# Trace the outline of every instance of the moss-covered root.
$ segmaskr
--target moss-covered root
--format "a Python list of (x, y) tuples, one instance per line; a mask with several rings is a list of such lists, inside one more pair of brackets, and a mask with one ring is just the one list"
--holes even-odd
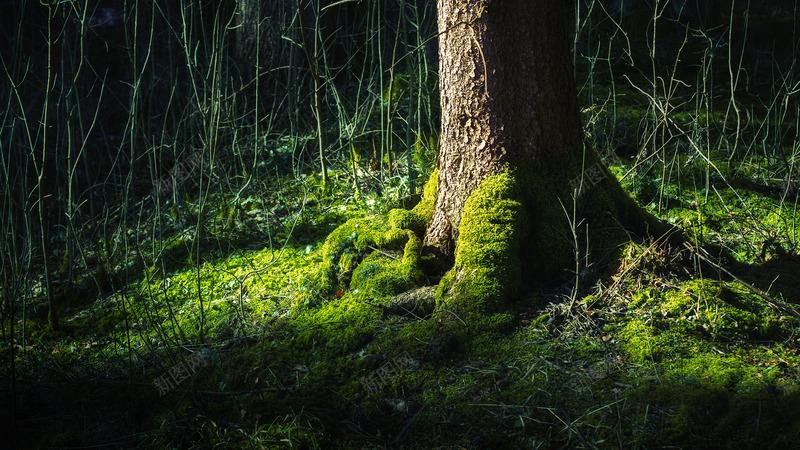
[[(414, 287), (422, 275), (420, 265), (421, 237), (431, 219), (437, 179), (435, 171), (426, 185), (422, 201), (411, 211), (399, 209), (392, 210), (386, 215), (352, 219), (340, 226), (329, 235), (321, 251), (322, 260), (318, 268), (309, 275), (293, 305), (293, 310), (298, 313), (305, 307), (313, 307), (346, 295), (378, 300), (395, 295)], [(402, 258), (397, 254), (402, 250)]]
[(462, 211), (458, 240), (455, 252), (455, 264), (440, 282), (437, 294), (439, 309), (458, 315), (463, 320), (478, 319), (492, 313), (505, 310), (504, 303), (519, 292), (521, 284), (520, 247), (526, 222), (524, 206), (520, 200), (515, 178), (508, 173), (501, 173), (485, 179), (468, 199)]

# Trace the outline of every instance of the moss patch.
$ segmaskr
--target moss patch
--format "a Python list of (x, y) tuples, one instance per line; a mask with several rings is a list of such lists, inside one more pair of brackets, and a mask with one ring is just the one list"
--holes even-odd
[(438, 184), (438, 169), (435, 169), (430, 176), (423, 189), (423, 196), (421, 200), (411, 211), (418, 216), (421, 221), (427, 227), (432, 218)]
[(469, 197), (464, 207), (459, 228), (459, 238), (455, 253), (455, 264), (440, 282), (438, 294), (439, 298), (446, 299), (447, 306), (454, 309), (457, 314), (480, 315), (503, 310), (506, 299), (516, 296), (520, 288), (521, 280), (520, 242), (524, 222), (524, 210), (519, 198), (515, 178), (506, 172), (486, 178)]
[(700, 279), (687, 282), (675, 289), (664, 292), (648, 289), (637, 294), (631, 302), (634, 314), (622, 329), (623, 348), (627, 351), (631, 359), (639, 363), (658, 362), (679, 358), (694, 357), (700, 354), (714, 355), (714, 345), (751, 339), (762, 340), (783, 339), (792, 335), (795, 321), (783, 316), (771, 308), (740, 284)]

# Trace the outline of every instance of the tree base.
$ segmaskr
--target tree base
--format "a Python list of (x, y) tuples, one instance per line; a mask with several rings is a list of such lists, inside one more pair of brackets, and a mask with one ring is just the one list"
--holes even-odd
[[(607, 263), (618, 260), (621, 247), (629, 241), (676, 231), (674, 227), (657, 219), (635, 203), (622, 188), (612, 174), (591, 151), (583, 162), (560, 160), (510, 168), (506, 172), (487, 177), (469, 197), (462, 212), (459, 234), (452, 267), (442, 279), (437, 292), (438, 302), (461, 314), (478, 317), (504, 310), (509, 300), (519, 299), (543, 285), (571, 282), (582, 277)], [(573, 174), (585, 174), (583, 183)], [(575, 187), (582, 187), (580, 194)]]
[[(466, 320), (485, 320), (489, 315), (508, 310), (509, 301), (518, 300), (546, 285), (562, 284), (583, 276), (619, 259), (624, 243), (674, 231), (674, 227), (658, 220), (636, 204), (622, 188), (614, 176), (591, 152), (584, 161), (568, 161), (538, 162), (534, 165), (513, 167), (484, 179), (469, 196), (463, 208), (454, 255), (443, 255), (421, 249), (421, 237), (431, 221), (437, 177), (435, 172), (427, 184), (421, 201), (413, 210), (392, 210), (387, 217), (351, 220), (330, 234), (324, 247), (323, 263), (317, 274), (310, 277), (317, 280), (302, 304), (315, 303), (320, 298), (334, 300), (345, 295), (353, 295), (376, 302), (391, 311), (393, 298), (417, 286), (436, 284), (436, 309)], [(580, 194), (572, 187), (580, 184), (573, 174), (590, 174), (595, 182), (590, 187), (588, 177)]]

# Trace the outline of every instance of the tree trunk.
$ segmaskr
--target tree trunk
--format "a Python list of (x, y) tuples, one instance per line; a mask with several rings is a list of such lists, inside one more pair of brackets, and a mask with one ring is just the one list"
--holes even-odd
[(235, 39), (234, 56), (239, 72), (241, 85), (249, 85), (257, 74), (265, 68), (271, 68), (275, 62), (273, 53), (268, 45), (279, 41), (280, 36), (276, 35), (274, 26), (264, 25), (262, 21), (272, 19), (272, 16), (278, 8), (271, 2), (265, 2), (261, 0), (237, 0), (236, 7)]
[[(234, 42), (232, 53), (235, 64), (235, 72), (238, 78), (237, 96), (241, 114), (252, 114), (256, 108), (262, 110), (272, 103), (272, 92), (276, 90), (274, 86), (274, 75), (267, 75), (273, 68), (288, 66), (290, 62), (283, 51), (280, 25), (287, 15), (293, 14), (293, 2), (286, 0), (281, 1), (267, 0), (236, 0)], [(260, 117), (256, 111), (256, 117)]]
[(581, 132), (568, 43), (564, 2), (544, 0), (508, 0), (501, 5), (487, 0), (439, 0), (438, 8), (440, 66), (441, 144), (438, 162), (438, 191), (433, 218), (425, 239), (426, 246), (436, 248), (444, 255), (452, 255), (457, 241), (461, 211), (468, 197), (482, 180), (514, 164), (527, 160), (556, 158), (577, 148)]
[(475, 313), (477, 318), (504, 309), (501, 304), (540, 283), (559, 279), (572, 270), (571, 280), (577, 280), (580, 271), (614, 252), (629, 235), (620, 225), (648, 234), (650, 226), (664, 227), (635, 204), (592, 150), (584, 147), (569, 48), (565, 3), (558, 0), (438, 0), (441, 143), (437, 164), (438, 178), (432, 215), (424, 240), (423, 256), (435, 266), (452, 267), (442, 278), (437, 295), (449, 306), (448, 310)]

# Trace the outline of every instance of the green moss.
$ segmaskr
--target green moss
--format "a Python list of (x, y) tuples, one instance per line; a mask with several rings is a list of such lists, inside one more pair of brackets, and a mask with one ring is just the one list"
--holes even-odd
[(411, 230), (417, 234), (422, 235), (427, 227), (427, 223), (424, 218), (412, 211), (403, 209), (394, 209), (389, 212), (388, 217), (390, 227), (397, 229), (406, 229)]
[(395, 209), (387, 215), (351, 219), (333, 231), (327, 238), (321, 250), (322, 261), (318, 268), (308, 275), (299, 295), (295, 298), (294, 307), (316, 306), (322, 301), (341, 297), (347, 292), (373, 298), (379, 298), (397, 294), (414, 286), (421, 276), (420, 262), (421, 242), (420, 236), (428, 223), (414, 211)]
[(504, 302), (518, 293), (521, 285), (520, 252), (520, 241), (524, 222), (524, 210), (520, 201), (514, 177), (506, 172), (486, 178), (466, 201), (462, 212), (454, 266), (445, 276), (440, 283), (438, 294), (455, 313), (479, 316), (504, 309)]
[(378, 308), (364, 301), (363, 296), (346, 295), (337, 301), (328, 303), (315, 310), (306, 312), (296, 318), (293, 324), (295, 345), (308, 349), (322, 346), (338, 354), (356, 351), (368, 342), (374, 334), (380, 323), (378, 321), (382, 314)]
[[(420, 275), (418, 267), (419, 243), (419, 238), (409, 232), (412, 237), (407, 244), (405, 254), (401, 259), (387, 257), (384, 252), (375, 251), (365, 258), (353, 272), (351, 287), (353, 291), (363, 291), (372, 296), (379, 297), (396, 295), (413, 287)], [(407, 254), (412, 251), (412, 255)]]
[(705, 355), (677, 361), (674, 366), (664, 375), (678, 382), (688, 380), (702, 384), (712, 389), (728, 390), (735, 392), (747, 392), (765, 387), (767, 383), (774, 382), (774, 375), (760, 368), (746, 364), (741, 358), (735, 357), (718, 356), (712, 358)]
[[(435, 202), (438, 183), (438, 169), (435, 169), (424, 186), (422, 199), (411, 211), (427, 226), (431, 221), (434, 209)], [(409, 227), (407, 228), (414, 229)]]
[(321, 250), (322, 262), (308, 277), (294, 303), (295, 307), (308, 306), (318, 304), (320, 300), (331, 298), (337, 291), (348, 290), (353, 272), (363, 258), (369, 248), (378, 246), (384, 242), (383, 236), (388, 230), (385, 218), (377, 217), (357, 218), (351, 219), (335, 229), (327, 238)]
[(636, 319), (632, 319), (624, 326), (619, 335), (623, 342), (623, 347), (631, 361), (636, 363), (657, 362), (661, 360), (667, 350), (664, 345), (666, 343), (664, 337), (660, 336), (660, 332), (652, 327), (645, 324), (642, 320)]
[(634, 315), (623, 326), (620, 332), (623, 348), (634, 362), (657, 362), (698, 355), (717, 356), (713, 351), (714, 346), (731, 341), (784, 339), (792, 335), (796, 322), (780, 315), (742, 285), (735, 283), (699, 279), (686, 282), (676, 288), (664, 292), (648, 289), (639, 292), (632, 299), (629, 306)]
[(699, 279), (685, 283), (681, 290), (668, 292), (661, 306), (662, 315), (676, 322), (688, 321), (696, 324), (694, 330), (710, 335), (714, 339), (726, 340), (751, 338), (756, 339), (772, 339), (790, 335), (792, 330), (785, 321), (781, 322), (781, 316), (764, 303), (764, 301), (738, 283), (721, 283), (716, 281)]

